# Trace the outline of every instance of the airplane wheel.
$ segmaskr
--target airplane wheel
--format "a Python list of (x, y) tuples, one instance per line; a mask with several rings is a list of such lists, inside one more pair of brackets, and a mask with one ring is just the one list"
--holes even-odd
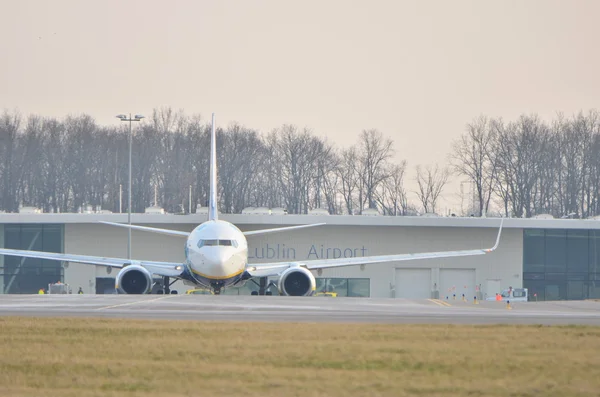
[(171, 294), (178, 294), (178, 291), (176, 290), (171, 290)]
[(272, 292), (271, 291), (267, 291), (266, 294), (268, 296), (272, 296)]
[(252, 290), (251, 295), (258, 295), (258, 292), (257, 291), (253, 291)]

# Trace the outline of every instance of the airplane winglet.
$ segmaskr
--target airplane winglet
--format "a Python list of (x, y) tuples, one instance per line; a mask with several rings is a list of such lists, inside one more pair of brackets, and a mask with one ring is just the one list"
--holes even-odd
[(292, 226), (275, 228), (271, 229), (263, 229), (243, 232), (244, 236), (256, 235), (270, 233), (286, 231), (292, 230), (312, 227), (325, 225), (327, 223), (317, 223), (315, 224), (311, 224)]
[(492, 252), (497, 249), (497, 248), (499, 245), (501, 234), (503, 226), (504, 218), (502, 218), (497, 237), (495, 244), (492, 248), (485, 250), (487, 253)]

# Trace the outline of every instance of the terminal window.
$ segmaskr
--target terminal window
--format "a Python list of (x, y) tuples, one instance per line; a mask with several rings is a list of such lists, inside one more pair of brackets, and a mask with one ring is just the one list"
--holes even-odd
[(525, 229), (523, 236), (523, 286), (529, 290), (529, 300), (575, 300), (593, 298), (600, 298), (600, 231), (594, 230), (564, 229)]
[(316, 293), (321, 293), (332, 292), (341, 297), (370, 297), (370, 279), (366, 278), (316, 278)]
[[(48, 284), (65, 281), (61, 262), (42, 259), (4, 256), (0, 260), (3, 260), (2, 273), (0, 280), (0, 293), (27, 294), (35, 293), (42, 288), (46, 291)], [(63, 253), (63, 226), (50, 224), (4, 224), (3, 243), (4, 248), (53, 252)]]

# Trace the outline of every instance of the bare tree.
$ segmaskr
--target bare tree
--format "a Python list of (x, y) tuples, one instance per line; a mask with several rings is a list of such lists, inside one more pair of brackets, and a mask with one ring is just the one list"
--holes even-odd
[(219, 154), (219, 180), (221, 191), (222, 211), (229, 213), (240, 212), (247, 204), (252, 186), (256, 182), (255, 178), (263, 161), (263, 144), (257, 132), (236, 124), (234, 124), (221, 133), (221, 142)]
[(453, 143), (453, 151), (451, 155), (451, 160), (453, 168), (458, 174), (466, 176), (473, 183), (478, 202), (478, 216), (482, 216), (484, 212), (488, 211), (493, 191), (496, 168), (491, 150), (494, 137), (493, 131), (490, 127), (490, 120), (484, 116), (480, 116), (471, 123), (467, 125), (467, 132), (461, 136), (458, 140)]
[(334, 175), (338, 160), (333, 148), (324, 138), (317, 138), (313, 140), (313, 149), (314, 149), (316, 173), (310, 187), (312, 199), (310, 200), (309, 205), (312, 208), (327, 208), (328, 212), (335, 213), (335, 193), (333, 189), (333, 185), (335, 181)]
[(589, 125), (591, 136), (591, 140), (588, 152), (587, 153), (587, 164), (589, 164), (589, 170), (587, 178), (587, 182), (584, 191), (585, 191), (588, 216), (595, 216), (600, 215), (600, 114), (595, 110), (589, 112), (588, 116), (589, 120)]
[(561, 124), (560, 139), (562, 150), (561, 162), (563, 173), (563, 183), (560, 190), (564, 206), (562, 215), (573, 213), (586, 217), (590, 215), (590, 203), (594, 200), (590, 197), (594, 194), (588, 187), (590, 183), (591, 168), (594, 160), (590, 153), (592, 152), (594, 131), (598, 129), (598, 115), (591, 111), (587, 118), (581, 113), (573, 118), (570, 122)]
[(404, 185), (404, 180), (406, 169), (406, 161), (403, 161), (399, 164), (392, 164), (388, 173), (390, 177), (383, 181), (380, 187), (376, 192), (377, 200), (381, 208), (384, 215), (390, 215), (395, 216), (402, 215), (406, 215), (408, 208), (407, 194)]
[(550, 134), (547, 126), (539, 120), (538, 116), (521, 116), (517, 122), (512, 122), (505, 126), (501, 123), (495, 123), (496, 132), (493, 147), (495, 156), (497, 187), (500, 193), (505, 196), (506, 202), (510, 203), (512, 215), (518, 217), (530, 217), (536, 211), (536, 196), (538, 192), (540, 171), (546, 164), (544, 154), (548, 147)]
[(356, 165), (358, 162), (357, 148), (353, 146), (341, 152), (340, 159), (336, 172), (339, 178), (339, 192), (342, 196), (344, 201), (347, 214), (353, 215), (355, 209), (358, 204), (355, 200), (355, 191), (358, 189), (360, 176)]
[[(332, 213), (355, 214), (368, 207), (380, 209), (386, 215), (412, 214), (416, 211), (407, 200), (403, 184), (407, 163), (393, 164), (392, 141), (376, 130), (364, 130), (355, 146), (336, 152), (331, 144), (306, 129), (285, 125), (264, 136), (248, 128), (235, 124), (225, 129), (218, 129), (217, 138), (219, 161), (219, 209), (225, 212), (237, 212), (247, 206), (286, 207), (290, 213), (304, 213), (313, 208), (326, 208)], [(586, 217), (600, 214), (600, 114), (594, 110), (567, 119), (561, 115), (548, 125), (534, 115), (523, 115), (511, 123), (481, 116), (470, 123), (462, 137), (454, 143), (451, 155), (453, 171), (468, 178), (474, 189), (479, 214), (489, 211), (492, 200), (500, 205), (507, 216), (529, 216), (545, 212), (558, 216), (573, 213)], [(119, 184), (126, 188), (128, 176), (128, 126), (101, 127), (88, 115), (70, 116), (60, 121), (31, 115), (24, 124), (18, 112), (4, 111), (0, 118), (0, 210), (17, 211), (20, 204), (42, 207), (46, 211), (76, 211), (85, 204), (118, 211)], [(133, 211), (141, 211), (154, 201), (154, 185), (159, 187), (159, 204), (171, 212), (180, 211), (192, 184), (192, 205), (207, 205), (210, 127), (197, 115), (189, 117), (168, 108), (156, 109), (150, 123), (135, 125), (133, 148)], [(435, 212), (443, 189), (449, 177), (448, 170), (436, 167), (417, 167), (418, 198), (425, 212)]]
[(437, 202), (450, 176), (450, 172), (448, 168), (440, 168), (436, 163), (435, 167), (426, 166), (424, 170), (421, 166), (416, 166), (416, 179), (418, 187), (417, 196), (423, 207), (423, 210), (427, 213), (435, 213)]
[(385, 138), (381, 132), (372, 128), (371, 130), (363, 130), (359, 138), (357, 153), (359, 158), (358, 168), (358, 172), (360, 176), (359, 195), (359, 201), (362, 211), (365, 203), (370, 208), (377, 208), (377, 201), (375, 195), (376, 191), (380, 184), (389, 177), (389, 170), (388, 163), (394, 153), (393, 148), (393, 142), (390, 138)]
[[(155, 131), (159, 153), (155, 159), (150, 159), (154, 173), (149, 186), (142, 187), (153, 196), (155, 187), (159, 193), (158, 204), (168, 211), (177, 213), (185, 211), (184, 203), (188, 201), (189, 191), (189, 186), (193, 184), (194, 176), (189, 166), (192, 154), (189, 150), (189, 146), (186, 134), (188, 126), (188, 119), (183, 111), (176, 112), (168, 107), (155, 109), (152, 116), (152, 127)], [(154, 204), (152, 199), (143, 205)]]
[(311, 135), (307, 128), (300, 132), (294, 125), (285, 125), (279, 129), (272, 132), (269, 137), (269, 143), (275, 146), (275, 156), (277, 160), (276, 177), (279, 182), (280, 188), (284, 198), (285, 206), (289, 213), (299, 214), (308, 212), (312, 185), (317, 175), (317, 167), (313, 166), (317, 163), (319, 156), (323, 154), (323, 145), (320, 139)]
[(280, 173), (278, 151), (276, 143), (277, 139), (276, 134), (270, 134), (262, 139), (262, 147), (259, 155), (261, 159), (261, 165), (254, 176), (254, 182), (248, 193), (247, 206), (261, 207), (264, 206), (272, 208), (281, 207), (285, 207), (286, 205), (282, 188), (279, 178)]
[(44, 168), (43, 159), (42, 141), (43, 133), (43, 121), (41, 117), (33, 115), (28, 118), (25, 129), (19, 139), (17, 164), (19, 164), (18, 171), (18, 195), (23, 206), (35, 206), (39, 205), (44, 206), (41, 202), (44, 199), (43, 194), (43, 186), (38, 179)]
[(71, 210), (76, 211), (84, 206), (91, 203), (91, 175), (98, 162), (102, 160), (92, 154), (98, 149), (95, 145), (95, 135), (98, 128), (93, 118), (88, 115), (81, 115), (79, 116), (68, 116), (65, 122), (65, 128), (67, 136), (66, 140), (68, 151), (65, 170), (68, 176), (68, 182), (72, 196)]
[(19, 183), (18, 178), (18, 166), (15, 161), (14, 157), (18, 142), (21, 120), (21, 115), (17, 112), (10, 113), (6, 109), (0, 118), (0, 153), (3, 157), (1, 172), (3, 190), (0, 192), (2, 199), (2, 208), (7, 211), (15, 213), (18, 208), (17, 187)]
[(50, 210), (53, 212), (63, 212), (67, 211), (68, 199), (68, 187), (66, 177), (66, 172), (64, 171), (66, 159), (66, 137), (64, 124), (55, 119), (46, 119), (44, 123), (44, 134), (42, 143), (44, 148), (42, 152), (44, 157), (45, 165), (44, 171), (41, 175), (43, 182), (38, 182), (43, 184), (44, 188), (45, 202), (42, 207), (46, 211)]

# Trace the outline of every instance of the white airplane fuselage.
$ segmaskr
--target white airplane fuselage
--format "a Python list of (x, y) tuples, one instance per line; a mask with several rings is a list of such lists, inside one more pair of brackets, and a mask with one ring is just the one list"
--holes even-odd
[(248, 251), (247, 240), (243, 233), (234, 225), (228, 222), (219, 220), (211, 220), (201, 224), (193, 230), (187, 239), (185, 249), (186, 263), (191, 276), (200, 284), (210, 288), (220, 288), (229, 286), (239, 281), (247, 267)]

